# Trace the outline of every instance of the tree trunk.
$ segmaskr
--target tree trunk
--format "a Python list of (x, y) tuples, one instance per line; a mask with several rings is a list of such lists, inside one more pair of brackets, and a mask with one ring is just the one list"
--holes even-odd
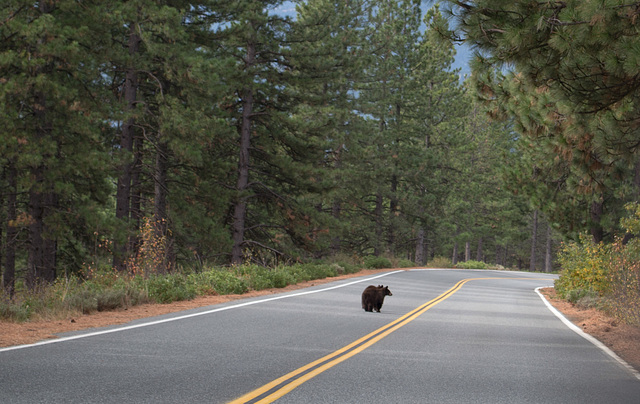
[(603, 228), (601, 224), (601, 218), (603, 214), (603, 202), (598, 202), (594, 201), (591, 206), (590, 213), (590, 217), (591, 221), (590, 230), (594, 243), (599, 243), (603, 240), (604, 236), (604, 232)]
[(453, 248), (452, 261), (452, 265), (456, 265), (458, 261), (458, 242), (456, 241), (455, 240)]
[(415, 263), (422, 265), (425, 263), (424, 247), (425, 239), (425, 233), (424, 228), (420, 225), (416, 242), (415, 257)]
[[(396, 221), (395, 219), (398, 212), (398, 205), (396, 193), (397, 193), (398, 179), (397, 175), (394, 173), (391, 177), (390, 191), (389, 212), (388, 235), (387, 239), (388, 241), (388, 247), (392, 255), (396, 254), (395, 253), (395, 225)], [(394, 161), (394, 165), (398, 166), (397, 165), (397, 161)]]
[[(340, 252), (341, 248), (341, 239), (338, 235), (334, 235), (331, 240), (331, 251), (334, 256)], [(334, 200), (332, 204), (332, 217), (337, 221), (339, 221), (341, 213), (341, 204), (339, 200)]]
[(18, 235), (18, 228), (15, 222), (17, 218), (17, 173), (14, 165), (11, 162), (8, 171), (8, 184), (9, 186), (7, 200), (7, 224), (5, 248), (5, 269), (3, 279), (3, 287), (10, 297), (13, 296), (15, 289), (15, 246)]
[(156, 271), (159, 273), (167, 273), (171, 267), (168, 248), (170, 243), (168, 239), (167, 204), (167, 161), (168, 145), (160, 139), (157, 149), (155, 170), (154, 193), (154, 224), (155, 240), (164, 240), (158, 247), (158, 259)]
[[(3, 256), (6, 252), (6, 248), (4, 246), (7, 244), (2, 242), (3, 230), (4, 227), (9, 227), (9, 219), (7, 219), (5, 226), (2, 228), (0, 228), (0, 279), (5, 279), (4, 278), (2, 269), (3, 265), (2, 266), (3, 259), (2, 261)], [(3, 193), (0, 193), (0, 206), (4, 206), (4, 197)], [(2, 284), (2, 288), (8, 292), (8, 288), (5, 288), (5, 284), (3, 280)], [(11, 192), (9, 188), (5, 191)], [(3, 174), (7, 172), (3, 170)], [(3, 175), (2, 179), (5, 179)]]
[[(126, 162), (120, 168), (120, 175), (118, 179), (116, 194), (116, 219), (127, 223), (130, 217), (131, 207), (131, 189), (133, 162)], [(136, 107), (138, 83), (137, 70), (133, 65), (127, 67), (125, 76), (124, 93), (125, 106), (126, 112), (131, 113)], [(122, 127), (120, 139), (120, 150), (125, 153), (133, 153), (135, 119), (132, 117), (128, 117)], [(114, 246), (113, 267), (120, 272), (126, 269), (127, 248), (128, 240), (114, 241)], [(132, 58), (138, 53), (141, 40), (136, 31), (136, 24), (131, 23), (129, 28), (128, 49), (129, 54)]]
[(253, 105), (253, 91), (250, 89), (245, 89), (243, 97), (243, 105), (242, 122), (240, 130), (240, 152), (238, 168), (238, 178), (236, 186), (237, 194), (233, 217), (232, 238), (233, 242), (231, 263), (235, 265), (241, 264), (243, 257), (242, 250), (244, 242), (244, 237), (247, 207), (247, 196), (245, 193), (248, 187), (249, 171), (250, 165), (249, 165), (251, 138), (251, 112)]
[[(388, 229), (388, 248), (393, 256), (396, 252), (395, 240), (396, 238), (396, 218), (399, 214), (398, 207), (398, 197), (397, 193), (398, 183), (399, 182), (397, 173), (398, 173), (399, 160), (397, 156), (392, 156), (393, 166), (390, 184), (389, 218)], [(395, 108), (396, 134), (399, 127), (401, 127), (402, 116), (401, 111), (401, 105), (398, 103)], [(396, 147), (400, 148), (401, 139), (396, 135), (395, 143)]]
[[(43, 157), (37, 166), (31, 168), (33, 183), (29, 191), (29, 213), (30, 217), (29, 234), (29, 253), (27, 261), (27, 274), (26, 281), (27, 287), (31, 289), (35, 287), (39, 281), (53, 282), (56, 275), (56, 246), (54, 240), (45, 237), (46, 231), (45, 218), (54, 207), (56, 203), (56, 199), (49, 186), (45, 182), (44, 173), (46, 169), (45, 165), (50, 153), (43, 152)], [(38, 93), (35, 97), (34, 113), (37, 124), (35, 139), (38, 144), (51, 136), (51, 126), (48, 120), (47, 98), (44, 93)], [(46, 6), (42, 5), (43, 12), (47, 12)]]
[(50, 208), (55, 201), (55, 197), (50, 193), (45, 193), (38, 189), (43, 185), (43, 167), (39, 166), (34, 171), (36, 182), (29, 193), (29, 217), (30, 221), (29, 230), (29, 251), (27, 263), (27, 272), (26, 283), (28, 288), (31, 289), (35, 287), (39, 281), (53, 282), (56, 276), (56, 247), (55, 240), (51, 239), (45, 237), (46, 230), (45, 219), (48, 213), (47, 205)]
[(537, 242), (538, 220), (538, 210), (536, 209), (533, 214), (532, 234), (531, 239), (531, 243), (530, 266), (530, 271), (534, 272), (536, 269), (536, 256)]
[[(56, 275), (56, 247), (55, 240), (46, 237), (47, 229), (45, 222), (46, 217), (56, 204), (56, 198), (50, 185), (45, 182), (45, 174), (47, 161), (53, 156), (52, 150), (41, 150), (41, 158), (30, 170), (32, 182), (29, 192), (29, 202), (28, 209), (30, 223), (28, 227), (29, 252), (27, 262), (26, 286), (31, 289), (35, 287), (39, 281), (53, 282)], [(34, 93), (33, 113), (36, 125), (34, 140), (35, 145), (42, 147), (44, 143), (51, 141), (52, 129), (50, 114), (47, 104), (47, 95), (41, 91)], [(48, 2), (41, 2), (38, 8), (43, 15), (53, 11), (53, 5)], [(52, 69), (48, 64), (37, 69), (37, 74), (46, 75)], [(43, 44), (47, 40), (44, 38), (38, 42)]]
[(634, 180), (633, 178), (634, 190), (635, 200), (640, 202), (640, 157), (636, 162), (634, 168)]
[[(238, 168), (238, 178), (236, 186), (237, 196), (234, 209), (232, 231), (232, 238), (233, 244), (231, 258), (232, 265), (241, 265), (243, 258), (243, 249), (245, 234), (245, 226), (247, 211), (247, 205), (248, 197), (246, 194), (249, 182), (252, 121), (252, 117), (254, 104), (254, 92), (252, 88), (248, 86), (242, 92), (242, 114), (240, 128), (240, 144)], [(247, 68), (251, 68), (255, 63), (256, 51), (256, 44), (249, 42), (247, 45), (247, 53), (245, 63)]]
[[(339, 197), (332, 201), (331, 210), (331, 214), (333, 219), (337, 222), (339, 222), (341, 214), (342, 208), (342, 203)], [(340, 234), (334, 234), (331, 240), (331, 252), (334, 256), (340, 253), (341, 249), (342, 240)], [(340, 145), (334, 153), (335, 159), (333, 166), (335, 170), (339, 172), (342, 168), (342, 150), (345, 145)], [(327, 89), (325, 84), (325, 93)]]
[(376, 202), (374, 212), (375, 219), (376, 223), (376, 227), (375, 232), (376, 236), (374, 250), (374, 255), (377, 256), (381, 255), (382, 251), (383, 221), (383, 197), (381, 192), (376, 193)]
[(552, 272), (552, 230), (550, 225), (548, 225), (547, 228), (546, 250), (545, 255), (545, 272), (549, 273)]
[(483, 261), (483, 239), (481, 236), (478, 241), (476, 256), (476, 261)]
[(471, 242), (467, 241), (465, 243), (465, 262), (470, 260), (471, 249), (470, 248), (470, 243)]
[[(47, 236), (46, 233), (50, 230), (46, 224), (43, 227), (45, 232), (43, 235), (43, 262), (44, 264), (43, 271), (40, 275), (41, 278), (50, 283), (56, 280), (57, 273), (56, 269), (57, 263), (57, 240), (52, 236)], [(44, 198), (45, 206), (43, 219), (50, 215), (52, 211), (58, 210), (58, 195), (52, 191), (45, 193)]]
[(138, 135), (134, 135), (133, 144), (134, 160), (131, 170), (131, 179), (129, 213), (129, 233), (126, 250), (129, 254), (135, 256), (139, 251), (141, 240), (138, 230), (141, 228), (143, 216), (142, 210), (143, 194), (142, 186), (143, 152), (143, 138)]

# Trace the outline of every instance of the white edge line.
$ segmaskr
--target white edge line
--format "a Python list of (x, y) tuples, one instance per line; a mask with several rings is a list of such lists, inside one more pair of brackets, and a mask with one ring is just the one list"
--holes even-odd
[(171, 322), (210, 314), (276, 300), (316, 293), (336, 289), (398, 273), (404, 270), (397, 270), (388, 272), (372, 277), (358, 280), (343, 284), (320, 289), (301, 292), (290, 294), (284, 294), (269, 298), (251, 301), (218, 308), (202, 312), (195, 313), (132, 325), (92, 332), (61, 338), (44, 340), (31, 344), (20, 345), (2, 348), (0, 348), (0, 353), (15, 350), (63, 342), (129, 330)]
[(639, 372), (624, 360), (621, 358), (613, 351), (597, 339), (589, 334), (585, 333), (582, 329), (569, 320), (559, 311), (544, 297), (540, 291), (540, 289), (553, 286), (544, 286), (534, 289), (550, 311), (558, 317), (566, 326), (585, 339), (590, 342), (610, 356), (635, 376), (640, 381), (640, 372)]

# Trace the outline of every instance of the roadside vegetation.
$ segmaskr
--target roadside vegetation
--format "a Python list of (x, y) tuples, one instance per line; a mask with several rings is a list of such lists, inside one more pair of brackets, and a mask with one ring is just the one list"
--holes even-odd
[(559, 255), (559, 261), (563, 269), (561, 276), (555, 283), (555, 288), (561, 297), (579, 306), (597, 308), (627, 324), (640, 326), (640, 239), (634, 236), (640, 233), (640, 204), (627, 204), (628, 217), (621, 220), (621, 225), (626, 231), (625, 236), (617, 237), (613, 243), (596, 243), (590, 238), (584, 235), (579, 241), (564, 244)]
[(22, 322), (34, 319), (58, 319), (79, 313), (88, 314), (93, 312), (123, 309), (140, 304), (149, 303), (167, 303), (193, 299), (199, 296), (241, 294), (254, 290), (284, 287), (306, 281), (354, 273), (364, 269), (373, 269), (416, 266), (410, 260), (368, 256), (361, 259), (349, 257), (331, 262), (303, 263), (269, 268), (253, 264), (248, 264), (232, 267), (207, 268), (198, 272), (187, 270), (164, 274), (152, 273), (124, 274), (112, 269), (88, 270), (78, 275), (74, 274), (58, 278), (52, 284), (44, 283), (32, 290), (19, 284), (15, 294), (11, 299), (6, 293), (0, 294), (0, 320), (18, 322)]

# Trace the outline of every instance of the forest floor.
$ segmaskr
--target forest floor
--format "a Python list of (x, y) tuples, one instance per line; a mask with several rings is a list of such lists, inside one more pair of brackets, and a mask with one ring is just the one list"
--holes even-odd
[[(67, 332), (127, 323), (133, 320), (207, 306), (244, 298), (269, 295), (354, 277), (363, 276), (389, 271), (389, 268), (379, 270), (363, 270), (358, 273), (306, 282), (284, 288), (255, 291), (240, 295), (206, 296), (187, 301), (176, 302), (168, 304), (146, 304), (116, 311), (98, 312), (86, 315), (79, 314), (63, 319), (37, 319), (23, 323), (0, 321), (0, 347), (30, 344), (43, 340), (57, 338), (57, 334)], [(583, 309), (557, 297), (554, 288), (546, 288), (541, 291), (551, 304), (585, 332), (593, 336), (607, 346), (637, 370), (640, 370), (640, 327), (623, 324), (595, 309)]]

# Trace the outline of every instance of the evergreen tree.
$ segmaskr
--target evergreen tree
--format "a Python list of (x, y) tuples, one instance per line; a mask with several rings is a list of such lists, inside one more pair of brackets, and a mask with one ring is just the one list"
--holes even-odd
[[(70, 1), (32, 3), (12, 0), (3, 6), (1, 31), (3, 56), (0, 65), (0, 102), (3, 125), (2, 136), (2, 157), (12, 195), (16, 194), (20, 197), (9, 202), (7, 233), (14, 238), (24, 231), (28, 247), (26, 280), (28, 287), (34, 287), (38, 282), (54, 280), (61, 262), (67, 268), (80, 267), (83, 252), (82, 240), (91, 232), (86, 228), (98, 208), (105, 203), (109, 192), (107, 156), (102, 136), (104, 125), (100, 122), (101, 98), (99, 74), (90, 50), (94, 38), (83, 12)], [(14, 244), (9, 251), (10, 261), (15, 257)], [(14, 263), (7, 262), (9, 269)]]
[(225, 183), (234, 193), (230, 201), (229, 225), (231, 236), (230, 262), (236, 265), (248, 259), (255, 259), (262, 263), (269, 263), (296, 255), (296, 249), (310, 247), (308, 238), (314, 227), (309, 207), (298, 202), (309, 193), (316, 193), (321, 185), (317, 173), (325, 149), (312, 132), (306, 129), (300, 119), (304, 103), (296, 89), (302, 79), (295, 77), (301, 73), (293, 61), (294, 50), (300, 50), (302, 45), (296, 41), (309, 42), (314, 38), (306, 38), (304, 33), (298, 32), (298, 39), (291, 39), (293, 23), (290, 19), (274, 14), (272, 10), (280, 5), (280, 1), (269, 2), (245, 1), (230, 5), (219, 3), (215, 8), (225, 15), (226, 24), (220, 24), (217, 34), (220, 39), (219, 55), (231, 57), (236, 62), (225, 72), (224, 79), (231, 90), (224, 100), (228, 123), (237, 130), (237, 144), (230, 144), (230, 150), (234, 150), (237, 170), (226, 175)]
[(307, 212), (317, 223), (309, 237), (313, 242), (313, 249), (316, 256), (339, 253), (343, 248), (351, 248), (351, 230), (348, 222), (350, 201), (357, 200), (358, 196), (354, 195), (354, 186), (358, 181), (355, 169), (360, 163), (357, 159), (359, 145), (358, 139), (362, 137), (363, 119), (357, 112), (357, 94), (355, 89), (361, 79), (364, 42), (363, 34), (366, 29), (365, 9), (368, 5), (366, 1), (354, 1), (350, 2), (327, 0), (323, 1), (306, 2), (298, 7), (298, 13), (291, 38), (291, 58), (293, 70), (291, 81), (296, 106), (293, 112), (291, 123), (293, 128), (308, 139), (315, 139), (315, 146), (324, 152), (318, 156), (315, 192), (306, 196), (303, 202), (316, 208)]
[[(217, 100), (215, 95), (221, 88), (216, 72), (218, 64), (223, 62), (211, 58), (211, 41), (208, 23), (213, 19), (205, 2), (177, 2), (148, 4), (142, 1), (105, 4), (101, 13), (103, 25), (106, 29), (105, 38), (121, 46), (110, 47), (105, 42), (105, 65), (113, 70), (113, 91), (121, 102), (113, 102), (111, 116), (118, 124), (119, 132), (117, 149), (118, 183), (115, 215), (122, 229), (115, 245), (113, 261), (115, 269), (122, 270), (133, 260), (155, 260), (155, 271), (165, 272), (174, 266), (177, 258), (172, 235), (183, 236), (169, 231), (173, 224), (183, 230), (187, 216), (180, 208), (184, 208), (184, 193), (193, 190), (186, 179), (193, 180), (193, 172), (201, 163), (210, 137), (218, 137), (214, 123), (220, 123), (220, 117), (211, 112)], [(144, 216), (151, 222), (155, 240), (162, 240), (154, 257), (139, 257), (140, 233)]]
[(365, 144), (366, 161), (371, 165), (367, 168), (368, 175), (369, 201), (374, 219), (374, 226), (370, 234), (374, 235), (372, 242), (375, 256), (387, 251), (393, 252), (396, 234), (398, 209), (398, 188), (400, 180), (400, 148), (404, 147), (407, 133), (406, 124), (403, 118), (407, 101), (405, 94), (411, 70), (415, 65), (414, 51), (420, 36), (419, 30), (422, 14), (419, 1), (378, 1), (369, 10), (370, 33), (367, 37), (369, 57), (366, 65), (364, 82), (360, 89), (362, 113), (369, 117), (374, 125), (368, 138), (362, 140)]
[[(477, 1), (452, 1), (457, 17), (459, 31), (478, 52), (474, 69), (478, 90), (488, 100), (496, 101), (496, 114), (505, 113), (515, 117), (519, 130), (529, 142), (544, 147), (547, 162), (558, 157), (569, 164), (564, 183), (568, 192), (579, 199), (584, 218), (582, 229), (589, 228), (595, 241), (600, 240), (615, 228), (621, 203), (638, 194), (630, 189), (638, 166), (637, 129), (634, 123), (637, 119), (638, 62), (635, 2), (576, 1), (552, 3), (524, 2), (507, 3), (490, 0)], [(555, 217), (560, 215), (547, 207), (546, 212)], [(513, 70), (497, 73), (501, 68), (512, 66)]]
[(454, 189), (451, 185), (459, 181), (458, 177), (462, 163), (460, 158), (467, 146), (464, 121), (469, 111), (469, 104), (457, 73), (451, 70), (454, 53), (453, 47), (437, 34), (437, 27), (446, 23), (438, 8), (434, 7), (426, 13), (424, 20), (427, 30), (414, 50), (415, 60), (405, 91), (407, 102), (404, 119), (406, 123), (407, 141), (400, 160), (405, 184), (404, 209), (403, 216), (412, 233), (404, 235), (414, 243), (405, 242), (410, 252), (414, 247), (416, 263), (424, 263), (438, 245), (444, 243), (443, 233), (436, 230), (441, 228), (446, 207), (444, 202)]

